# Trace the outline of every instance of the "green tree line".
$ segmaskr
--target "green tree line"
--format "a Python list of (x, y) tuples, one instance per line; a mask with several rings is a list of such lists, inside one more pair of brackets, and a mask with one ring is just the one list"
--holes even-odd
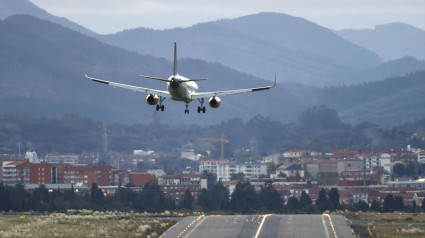
[(317, 199), (313, 204), (311, 197), (304, 191), (300, 197), (290, 196), (286, 202), (273, 187), (271, 182), (266, 182), (258, 194), (249, 182), (238, 182), (233, 193), (230, 197), (229, 192), (222, 183), (218, 182), (209, 189), (202, 189), (198, 197), (194, 198), (189, 190), (185, 191), (184, 198), (177, 206), (174, 201), (165, 197), (159, 186), (154, 184), (146, 184), (141, 192), (135, 192), (128, 188), (120, 187), (114, 196), (105, 198), (98, 186), (94, 183), (89, 191), (83, 194), (77, 194), (73, 189), (64, 191), (56, 190), (49, 192), (43, 184), (30, 193), (20, 184), (13, 186), (6, 186), (0, 182), (0, 211), (7, 211), (22, 212), (26, 211), (49, 212), (64, 212), (69, 209), (113, 210), (147, 212), (151, 213), (184, 209), (190, 211), (202, 211), (208, 213), (230, 213), (243, 214), (266, 213), (311, 214), (318, 214), (328, 211), (342, 210), (357, 211), (392, 212), (396, 211), (415, 212), (425, 211), (425, 202), (419, 205), (414, 201), (411, 205), (405, 206), (402, 197), (395, 197), (391, 194), (385, 197), (383, 204), (373, 199), (370, 207), (366, 202), (362, 201), (349, 205), (340, 204), (339, 194), (336, 188), (330, 189), (328, 193), (322, 188)]

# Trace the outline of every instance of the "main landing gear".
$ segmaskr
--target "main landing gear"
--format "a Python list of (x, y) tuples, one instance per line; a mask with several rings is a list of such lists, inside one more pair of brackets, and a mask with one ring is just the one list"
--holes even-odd
[(186, 103), (186, 108), (184, 112), (185, 114), (189, 114), (188, 103)]
[(206, 108), (203, 106), (204, 100), (204, 98), (199, 99), (198, 97), (198, 101), (199, 101), (201, 105), (200, 107), (199, 105), (197, 110), (199, 114), (201, 111), (204, 113), (206, 112)]
[(156, 111), (160, 111), (158, 110), (164, 111), (164, 105), (162, 105), (163, 100), (165, 100), (165, 97), (160, 96), (159, 102), (160, 103), (156, 105)]

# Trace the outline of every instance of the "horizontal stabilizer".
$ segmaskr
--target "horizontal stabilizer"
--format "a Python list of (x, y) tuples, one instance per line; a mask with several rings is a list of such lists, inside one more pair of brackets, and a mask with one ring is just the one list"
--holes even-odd
[(198, 81), (209, 80), (206, 78), (200, 78), (198, 79), (190, 79), (186, 81)]
[(139, 75), (141, 77), (152, 79), (161, 81), (170, 82), (170, 80), (164, 78), (154, 77), (151, 76)]

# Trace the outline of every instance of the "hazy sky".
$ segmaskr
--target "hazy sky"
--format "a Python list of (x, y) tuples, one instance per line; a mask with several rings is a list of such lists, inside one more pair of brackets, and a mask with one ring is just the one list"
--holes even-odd
[(54, 15), (65, 17), (98, 33), (112, 33), (126, 29), (141, 27), (147, 27), (157, 29), (163, 29), (177, 27), (186, 27), (198, 23), (227, 18), (232, 18), (262, 12), (278, 12), (305, 18), (318, 24), (333, 29), (341, 29), (350, 28), (359, 29), (372, 28), (376, 25), (393, 22), (404, 22), (425, 30), (425, 0), (290, 0), (178, 0), (29, 0)]

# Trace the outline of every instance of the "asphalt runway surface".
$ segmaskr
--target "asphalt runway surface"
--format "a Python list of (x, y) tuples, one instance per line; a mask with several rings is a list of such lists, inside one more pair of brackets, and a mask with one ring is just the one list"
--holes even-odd
[(188, 217), (182, 220), (163, 234), (162, 238), (174, 237), (181, 238), (218, 237), (224, 237), (228, 238), (239, 237), (267, 238), (284, 237), (315, 238), (319, 237), (328, 238), (352, 238), (354, 237), (345, 217), (338, 215), (266, 215), (228, 215), (224, 216), (210, 216)]

